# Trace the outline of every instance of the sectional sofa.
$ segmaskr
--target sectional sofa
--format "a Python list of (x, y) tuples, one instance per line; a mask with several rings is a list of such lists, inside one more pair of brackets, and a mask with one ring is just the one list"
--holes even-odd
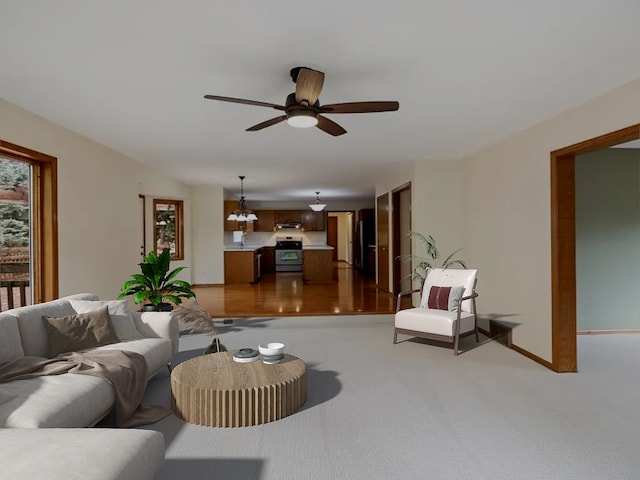
[[(8, 381), (0, 384), (0, 449), (7, 460), (0, 468), (0, 478), (23, 479), (39, 478), (56, 479), (84, 478), (99, 479), (130, 479), (141, 480), (154, 478), (164, 461), (164, 440), (160, 432), (135, 429), (91, 428), (113, 410), (115, 400), (112, 387), (101, 377), (69, 373)], [(126, 301), (101, 301), (94, 294), (77, 294), (41, 304), (19, 308), (0, 313), (0, 366), (24, 357), (51, 357), (54, 338), (46, 319), (77, 318), (83, 315), (91, 315), (100, 308), (107, 311), (117, 338), (106, 344), (83, 350), (124, 350), (142, 355), (147, 365), (149, 378), (167, 367), (178, 348), (179, 328), (178, 321), (166, 312), (130, 312)]]

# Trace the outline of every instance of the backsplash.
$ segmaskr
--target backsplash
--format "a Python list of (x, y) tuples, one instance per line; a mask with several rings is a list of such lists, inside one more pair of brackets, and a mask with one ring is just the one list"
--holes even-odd
[[(275, 245), (277, 239), (287, 237), (291, 237), (294, 239), (301, 239), (304, 245), (326, 245), (327, 237), (325, 232), (300, 232), (293, 230), (290, 232), (286, 232), (280, 231), (275, 233), (267, 232), (250, 232), (245, 234), (245, 245)], [(224, 232), (224, 245), (238, 245), (233, 242), (233, 232)]]

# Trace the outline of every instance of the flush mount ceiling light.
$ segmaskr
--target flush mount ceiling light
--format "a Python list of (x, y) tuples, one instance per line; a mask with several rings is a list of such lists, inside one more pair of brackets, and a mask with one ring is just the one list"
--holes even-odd
[(245, 204), (245, 199), (243, 191), (243, 181), (246, 176), (239, 176), (241, 183), (241, 194), (240, 199), (238, 202), (238, 210), (231, 212), (227, 218), (228, 221), (239, 221), (243, 222), (248, 221), (257, 221), (258, 219), (254, 212), (247, 210)]
[(326, 208), (326, 204), (322, 203), (321, 202), (319, 198), (319, 191), (316, 192), (316, 199), (315, 203), (309, 205), (309, 207), (313, 210), (317, 212), (324, 210)]
[(317, 115), (314, 111), (308, 110), (301, 110), (297, 111), (291, 111), (287, 119), (287, 123), (291, 126), (298, 128), (308, 128), (316, 126), (318, 123)]

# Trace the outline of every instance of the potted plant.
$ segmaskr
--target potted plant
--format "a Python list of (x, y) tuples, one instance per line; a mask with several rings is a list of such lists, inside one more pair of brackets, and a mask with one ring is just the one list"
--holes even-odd
[(169, 272), (170, 264), (170, 250), (165, 248), (159, 256), (153, 250), (147, 254), (139, 265), (142, 273), (130, 275), (134, 279), (123, 282), (118, 299), (131, 295), (136, 305), (145, 302), (142, 307), (142, 311), (171, 311), (174, 305), (180, 304), (183, 298), (195, 298), (195, 294), (191, 289), (191, 285), (186, 281), (174, 279), (185, 267), (179, 267)]
[(416, 261), (415, 265), (411, 274), (406, 275), (415, 281), (419, 281), (421, 285), (424, 281), (428, 270), (432, 268), (448, 268), (454, 265), (458, 265), (465, 269), (467, 268), (466, 264), (463, 260), (455, 259), (455, 255), (463, 249), (458, 249), (445, 258), (439, 266), (438, 261), (440, 254), (435, 239), (430, 235), (423, 235), (414, 231), (409, 231), (407, 235), (418, 239), (424, 246), (426, 250), (426, 256), (421, 256), (412, 254), (408, 255), (402, 255), (398, 258), (405, 261)]

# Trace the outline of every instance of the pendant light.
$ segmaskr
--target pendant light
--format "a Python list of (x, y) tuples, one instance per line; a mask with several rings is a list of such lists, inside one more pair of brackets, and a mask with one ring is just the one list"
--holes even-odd
[(247, 210), (245, 204), (245, 199), (243, 191), (243, 181), (246, 176), (239, 176), (241, 183), (241, 194), (240, 199), (238, 202), (238, 210), (231, 212), (227, 218), (228, 221), (239, 221), (243, 222), (248, 221), (257, 221), (258, 219), (254, 212)]
[(319, 198), (319, 191), (316, 192), (316, 199), (315, 203), (309, 205), (309, 207), (313, 210), (317, 212), (319, 212), (325, 209), (326, 205), (327, 204), (321, 203), (321, 202)]

